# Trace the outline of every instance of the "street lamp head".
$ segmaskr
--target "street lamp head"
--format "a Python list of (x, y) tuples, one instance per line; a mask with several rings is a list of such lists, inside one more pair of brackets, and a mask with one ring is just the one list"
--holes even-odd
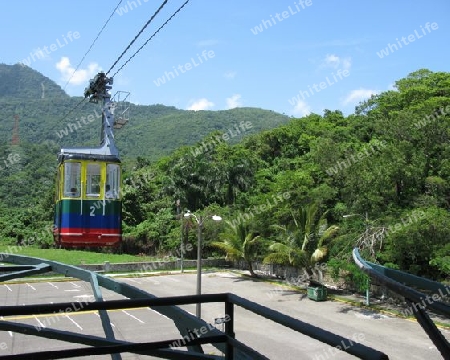
[[(198, 219), (197, 216), (193, 213), (191, 213), (188, 209), (184, 215), (185, 218), (193, 217), (197, 222), (200, 226), (203, 226), (203, 218), (201, 215)], [(212, 218), (212, 220), (217, 221), (221, 221), (222, 219), (223, 218), (217, 215), (213, 215), (211, 216), (207, 216), (208, 218)]]
[(194, 213), (191, 213), (188, 209), (187, 211), (184, 215), (185, 218), (193, 217), (197, 223), (200, 223), (198, 224), (202, 225), (202, 222), (200, 217), (200, 221)]
[(368, 217), (368, 213), (366, 212), (364, 218), (364, 215), (357, 213), (351, 214), (347, 214), (342, 216), (343, 218), (347, 218), (351, 217), (358, 216), (362, 218), (366, 221), (369, 221)]

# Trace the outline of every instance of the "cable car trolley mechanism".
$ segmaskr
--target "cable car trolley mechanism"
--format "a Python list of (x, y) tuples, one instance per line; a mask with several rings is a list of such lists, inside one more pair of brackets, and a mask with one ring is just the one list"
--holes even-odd
[(62, 148), (58, 156), (54, 225), (54, 238), (56, 246), (65, 247), (102, 246), (117, 246), (121, 241), (122, 234), (121, 219), (121, 164), (118, 150), (114, 142), (113, 128), (115, 124), (114, 117), (115, 103), (111, 101), (111, 97), (108, 91), (112, 88), (113, 78), (108, 78), (105, 73), (100, 72), (91, 80), (89, 86), (85, 89), (84, 96), (94, 103), (102, 102), (102, 120), (101, 143), (99, 147), (87, 148)]

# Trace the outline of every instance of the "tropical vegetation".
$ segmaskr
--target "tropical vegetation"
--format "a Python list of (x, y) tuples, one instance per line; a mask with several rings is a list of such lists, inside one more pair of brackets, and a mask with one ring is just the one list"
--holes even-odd
[[(236, 143), (215, 140), (224, 133), (224, 127), (188, 144), (184, 138), (170, 152), (161, 151), (158, 156), (144, 150), (129, 162), (125, 161), (123, 208), (125, 237), (122, 251), (149, 255), (174, 253), (180, 246), (180, 239), (192, 246), (186, 257), (196, 258), (196, 222), (177, 215), (177, 199), (181, 204), (181, 208), (206, 217), (215, 213), (223, 218), (222, 222), (205, 221), (203, 232), (203, 256), (226, 256), (251, 263), (255, 260), (312, 268), (318, 263), (328, 263), (328, 269), (355, 273), (350, 251), (356, 246), (361, 246), (364, 256), (381, 264), (437, 280), (448, 280), (450, 276), (450, 213), (450, 74), (420, 69), (395, 82), (394, 90), (382, 92), (359, 104), (353, 113), (347, 116), (338, 110), (325, 110), (323, 114), (313, 114), (300, 118), (294, 118), (274, 128), (249, 134)], [(21, 152), (21, 163), (2, 171), (0, 218), (0, 233), (4, 243), (14, 243), (18, 235), (29, 236), (33, 229), (39, 229), (51, 223), (52, 179), (51, 169), (56, 160), (57, 145), (49, 144), (31, 144), (25, 142), (16, 148), (4, 145), (0, 148), (0, 162), (11, 152)], [(199, 121), (187, 138), (194, 139), (196, 131), (206, 125), (204, 116), (219, 119), (221, 114), (213, 112), (192, 115)], [(238, 122), (246, 114), (245, 109), (236, 109), (234, 113)], [(152, 126), (139, 128), (143, 136), (153, 131)], [(257, 122), (252, 116), (248, 121)]]

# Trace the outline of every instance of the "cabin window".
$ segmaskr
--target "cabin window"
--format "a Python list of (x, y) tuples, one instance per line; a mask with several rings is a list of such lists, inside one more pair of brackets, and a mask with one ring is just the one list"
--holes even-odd
[(106, 198), (118, 198), (120, 193), (120, 169), (119, 165), (115, 164), (107, 164), (106, 171), (105, 195)]
[(68, 162), (64, 164), (64, 196), (69, 197), (80, 197), (81, 181), (81, 163), (75, 162)]
[(101, 169), (99, 164), (88, 164), (87, 166), (86, 181), (86, 195), (89, 196), (93, 196), (98, 197), (100, 194), (101, 173)]

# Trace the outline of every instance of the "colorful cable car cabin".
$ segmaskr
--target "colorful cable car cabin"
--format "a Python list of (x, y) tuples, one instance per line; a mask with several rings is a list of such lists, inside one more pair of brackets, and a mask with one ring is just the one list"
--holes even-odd
[(105, 73), (100, 73), (90, 83), (90, 87), (85, 90), (85, 97), (90, 97), (90, 102), (98, 102), (99, 97), (103, 99), (102, 120), (102, 139), (100, 147), (90, 148), (63, 148), (58, 155), (54, 225), (54, 236), (55, 244), (60, 247), (86, 247), (117, 246), (121, 241), (122, 236), (121, 217), (121, 168), (118, 150), (114, 143), (113, 131), (114, 121), (114, 104), (110, 100), (108, 90), (112, 88), (106, 84), (112, 84), (112, 78), (106, 78)]

